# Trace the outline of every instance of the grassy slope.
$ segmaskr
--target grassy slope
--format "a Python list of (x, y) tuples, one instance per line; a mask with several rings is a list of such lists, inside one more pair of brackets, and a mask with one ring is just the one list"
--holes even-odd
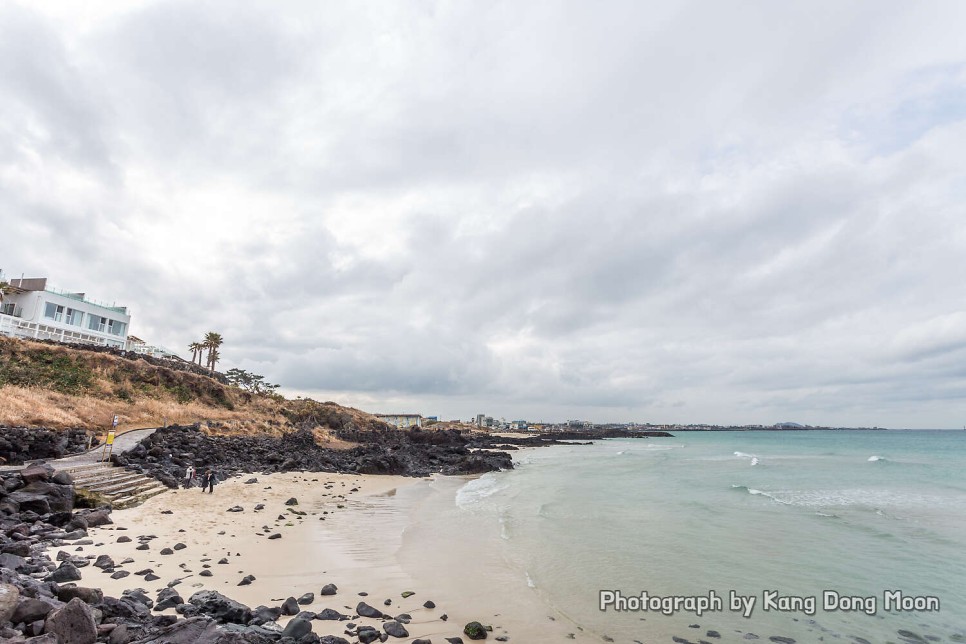
[(278, 396), (254, 396), (205, 376), (154, 365), (140, 359), (130, 359), (63, 345), (52, 345), (0, 337), (0, 424), (59, 428), (78, 427), (99, 431), (109, 425), (113, 414), (118, 414), (121, 429), (158, 426), (163, 422), (185, 424), (210, 420), (218, 433), (281, 433), (299, 425), (316, 426), (319, 441), (336, 447), (338, 442), (327, 432), (351, 420), (358, 426), (368, 426), (377, 421), (368, 414), (331, 403), (283, 399)]

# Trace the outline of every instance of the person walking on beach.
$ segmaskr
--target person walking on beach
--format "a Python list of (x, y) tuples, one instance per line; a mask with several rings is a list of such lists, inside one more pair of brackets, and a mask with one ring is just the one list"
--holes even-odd
[(216, 481), (215, 475), (211, 469), (207, 469), (202, 480), (202, 493), (207, 488), (209, 494), (213, 493), (213, 487)]
[(193, 465), (189, 465), (186, 471), (183, 483), (184, 489), (189, 489), (193, 484), (193, 480), (195, 476), (195, 469)]

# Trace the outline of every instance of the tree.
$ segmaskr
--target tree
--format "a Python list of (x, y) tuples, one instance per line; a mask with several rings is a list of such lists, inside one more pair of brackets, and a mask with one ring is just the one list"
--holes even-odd
[(201, 360), (201, 356), (205, 348), (204, 344), (199, 342), (192, 342), (187, 348), (193, 352), (192, 361), (193, 364), (196, 360), (200, 366)]
[(228, 370), (225, 374), (230, 384), (245, 390), (253, 394), (271, 394), (280, 387), (278, 385), (265, 382), (264, 376), (252, 373), (243, 369), (233, 368)]
[(220, 353), (217, 348), (210, 348), (208, 355), (208, 367), (211, 372), (214, 372), (216, 363), (220, 360)]
[(206, 333), (203, 344), (208, 351), (207, 364), (208, 369), (213, 372), (220, 357), (218, 350), (223, 343), (223, 339), (220, 333), (211, 331)]

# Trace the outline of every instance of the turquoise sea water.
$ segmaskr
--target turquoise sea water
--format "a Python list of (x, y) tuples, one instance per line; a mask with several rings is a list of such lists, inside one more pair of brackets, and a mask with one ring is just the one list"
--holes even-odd
[[(410, 543), (432, 532), (438, 538), (459, 540), (482, 560), (498, 563), (507, 583), (527, 583), (544, 602), (587, 634), (612, 637), (617, 642), (670, 642), (674, 636), (693, 641), (748, 641), (746, 635), (791, 637), (799, 642), (838, 641), (903, 642), (902, 630), (936, 641), (966, 641), (966, 431), (788, 431), (784, 432), (690, 432), (671, 438), (601, 441), (589, 446), (564, 446), (521, 451), (517, 469), (470, 480), (441, 480), (436, 484), (440, 505), (419, 525), (409, 526)], [(620, 590), (625, 596), (708, 596), (713, 589), (723, 600), (723, 609), (699, 616), (687, 609), (669, 617), (656, 612), (602, 612), (598, 607), (600, 589)], [(907, 597), (934, 597), (940, 610), (886, 611), (884, 592), (897, 590)], [(862, 599), (848, 610), (825, 610), (824, 590)], [(729, 591), (757, 598), (750, 618), (730, 608)], [(763, 605), (765, 591), (802, 598), (801, 604), (768, 609)], [(718, 631), (720, 639), (708, 637), (707, 630)]]

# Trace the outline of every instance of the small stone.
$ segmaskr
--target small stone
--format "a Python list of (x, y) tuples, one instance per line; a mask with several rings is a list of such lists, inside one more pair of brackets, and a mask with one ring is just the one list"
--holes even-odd
[(403, 625), (397, 621), (390, 621), (383, 624), (383, 628), (387, 634), (393, 637), (400, 638), (408, 637), (409, 633)]

